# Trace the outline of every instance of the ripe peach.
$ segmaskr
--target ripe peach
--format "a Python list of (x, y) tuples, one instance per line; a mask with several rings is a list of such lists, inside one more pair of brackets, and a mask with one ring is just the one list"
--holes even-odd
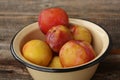
[(58, 53), (61, 47), (68, 41), (72, 39), (73, 39), (72, 35), (69, 29), (66, 27), (62, 25), (57, 25), (59, 26), (52, 27), (48, 32), (46, 36), (46, 41), (52, 49), (53, 51)]
[(70, 30), (72, 31), (73, 36), (75, 40), (88, 41), (86, 42), (91, 43), (92, 39), (92, 36), (89, 30), (86, 28), (85, 27), (73, 24), (70, 26)]
[(29, 41), (24, 45), (22, 49), (23, 55), (26, 59), (36, 64), (43, 66), (48, 66), (48, 65), (52, 58), (52, 52), (50, 48), (47, 44), (48, 43), (43, 42), (45, 41), (37, 40), (33, 40)]
[(69, 22), (67, 13), (61, 8), (47, 8), (49, 9), (45, 9), (42, 11), (41, 12), (38, 18), (38, 20), (39, 26), (42, 32), (46, 34), (50, 28), (52, 28), (54, 26), (61, 25), (68, 26), (68, 22)]
[(60, 61), (59, 56), (57, 56), (53, 57), (53, 58), (49, 66), (49, 67), (54, 68), (62, 68), (61, 62)]
[(61, 63), (63, 66), (64, 67), (70, 67), (80, 65), (85, 63), (91, 60), (95, 57), (95, 53), (92, 47), (89, 43), (87, 45), (87, 42), (84, 42), (76, 40), (71, 40), (69, 41), (63, 45), (63, 47), (61, 49), (59, 54)]

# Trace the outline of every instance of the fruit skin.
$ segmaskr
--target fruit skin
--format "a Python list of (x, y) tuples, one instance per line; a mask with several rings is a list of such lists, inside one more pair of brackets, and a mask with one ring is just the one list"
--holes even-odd
[(72, 34), (68, 28), (62, 25), (57, 25), (59, 26), (52, 27), (48, 32), (46, 36), (46, 41), (52, 49), (54, 52), (58, 53), (61, 47), (68, 41), (72, 39), (73, 39), (73, 38)]
[(72, 33), (75, 40), (88, 41), (86, 42), (91, 43), (92, 41), (92, 36), (90, 32), (87, 28), (84, 27), (79, 25), (71, 24), (70, 27), (70, 29)]
[[(85, 41), (81, 41), (83, 42), (78, 42), (79, 46), (80, 45), (85, 49), (86, 53), (89, 57), (88, 61), (92, 60), (96, 55), (94, 50), (92, 46), (87, 42)], [(90, 54), (93, 53), (93, 55)]]
[(37, 40), (30, 40), (32, 41), (28, 41), (27, 44), (26, 42), (22, 49), (23, 55), (26, 59), (32, 62), (41, 66), (48, 66), (48, 65), (52, 58), (52, 52), (50, 48), (47, 44), (48, 43), (43, 42), (45, 41)]
[(61, 8), (56, 8), (58, 7), (54, 8), (51, 8), (45, 9), (42, 11), (41, 12), (39, 15), (38, 20), (39, 26), (42, 32), (45, 34), (49, 31), (48, 30), (54, 26), (61, 25), (68, 26), (68, 22), (69, 22), (67, 13)]
[(80, 65), (85, 63), (91, 60), (95, 57), (95, 53), (91, 45), (88, 43), (84, 41), (72, 40), (69, 41), (63, 45), (63, 47), (61, 49), (59, 54), (61, 63), (63, 67), (71, 67)]
[(60, 61), (59, 56), (54, 56), (50, 64), (49, 63), (49, 67), (54, 68), (62, 68), (61, 62)]

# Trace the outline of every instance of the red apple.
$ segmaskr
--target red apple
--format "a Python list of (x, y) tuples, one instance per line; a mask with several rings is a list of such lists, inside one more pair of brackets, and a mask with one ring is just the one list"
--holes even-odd
[(71, 67), (80, 65), (85, 63), (91, 60), (95, 57), (95, 53), (92, 47), (89, 43), (82, 41), (75, 40), (71, 40), (69, 41), (63, 45), (64, 46), (60, 49), (60, 53), (59, 54), (61, 63), (63, 66), (64, 67)]
[(68, 21), (69, 23), (68, 18), (68, 16), (66, 12), (61, 8), (47, 8), (49, 9), (45, 9), (42, 11), (41, 12), (38, 18), (38, 20), (39, 26), (42, 32), (46, 34), (50, 28), (52, 28), (54, 26), (61, 25), (68, 26)]
[(58, 53), (61, 47), (68, 41), (72, 39), (73, 39), (72, 35), (69, 29), (66, 27), (62, 25), (57, 25), (59, 26), (52, 27), (47, 33), (46, 37), (46, 41), (52, 49), (53, 51)]

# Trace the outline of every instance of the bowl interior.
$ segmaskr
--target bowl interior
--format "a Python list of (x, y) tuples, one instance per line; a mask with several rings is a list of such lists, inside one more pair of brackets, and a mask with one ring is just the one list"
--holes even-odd
[[(108, 48), (109, 44), (109, 39), (108, 35), (102, 28), (95, 24), (84, 20), (76, 19), (70, 19), (70, 23), (71, 23), (83, 26), (90, 30), (91, 34), (92, 32), (93, 40), (93, 46), (97, 55), (96, 58), (91, 61), (85, 64), (88, 64), (94, 61), (95, 60), (96, 60), (103, 55), (107, 48)], [(22, 55), (21, 50), (23, 46), (26, 42), (30, 40), (35, 39), (45, 40), (45, 36), (40, 30), (38, 26), (38, 23), (36, 23), (38, 22), (34, 23), (25, 27), (17, 33), (13, 40), (13, 48), (16, 56), (17, 56), (22, 60), (25, 62), (26, 62), (33, 65), (38, 66), (38, 65), (32, 63), (25, 59)], [(83, 65), (85, 65), (84, 63)]]

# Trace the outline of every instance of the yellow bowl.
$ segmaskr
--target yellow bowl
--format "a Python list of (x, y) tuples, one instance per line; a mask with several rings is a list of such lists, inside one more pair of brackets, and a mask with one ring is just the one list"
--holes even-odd
[(22, 55), (21, 50), (22, 46), (28, 41), (34, 39), (36, 39), (45, 40), (45, 36), (40, 30), (37, 22), (29, 25), (25, 27), (17, 33), (16, 34), (13, 38), (11, 42), (10, 48), (11, 52), (15, 59), (16, 59), (24, 65), (25, 65), (29, 72), (33, 78), (35, 80), (90, 80), (94, 74), (99, 64), (105, 57), (108, 53), (110, 49), (111, 46), (110, 45), (111, 43), (110, 38), (108, 34), (104, 29), (97, 25), (91, 22), (84, 20), (71, 18), (69, 19), (70, 23), (75, 23), (73, 24), (81, 25), (89, 29), (92, 34), (93, 38), (93, 46), (97, 54), (97, 56), (92, 60), (82, 65), (68, 68), (60, 69), (56, 69), (40, 66), (30, 62), (31, 61), (26, 60)]

